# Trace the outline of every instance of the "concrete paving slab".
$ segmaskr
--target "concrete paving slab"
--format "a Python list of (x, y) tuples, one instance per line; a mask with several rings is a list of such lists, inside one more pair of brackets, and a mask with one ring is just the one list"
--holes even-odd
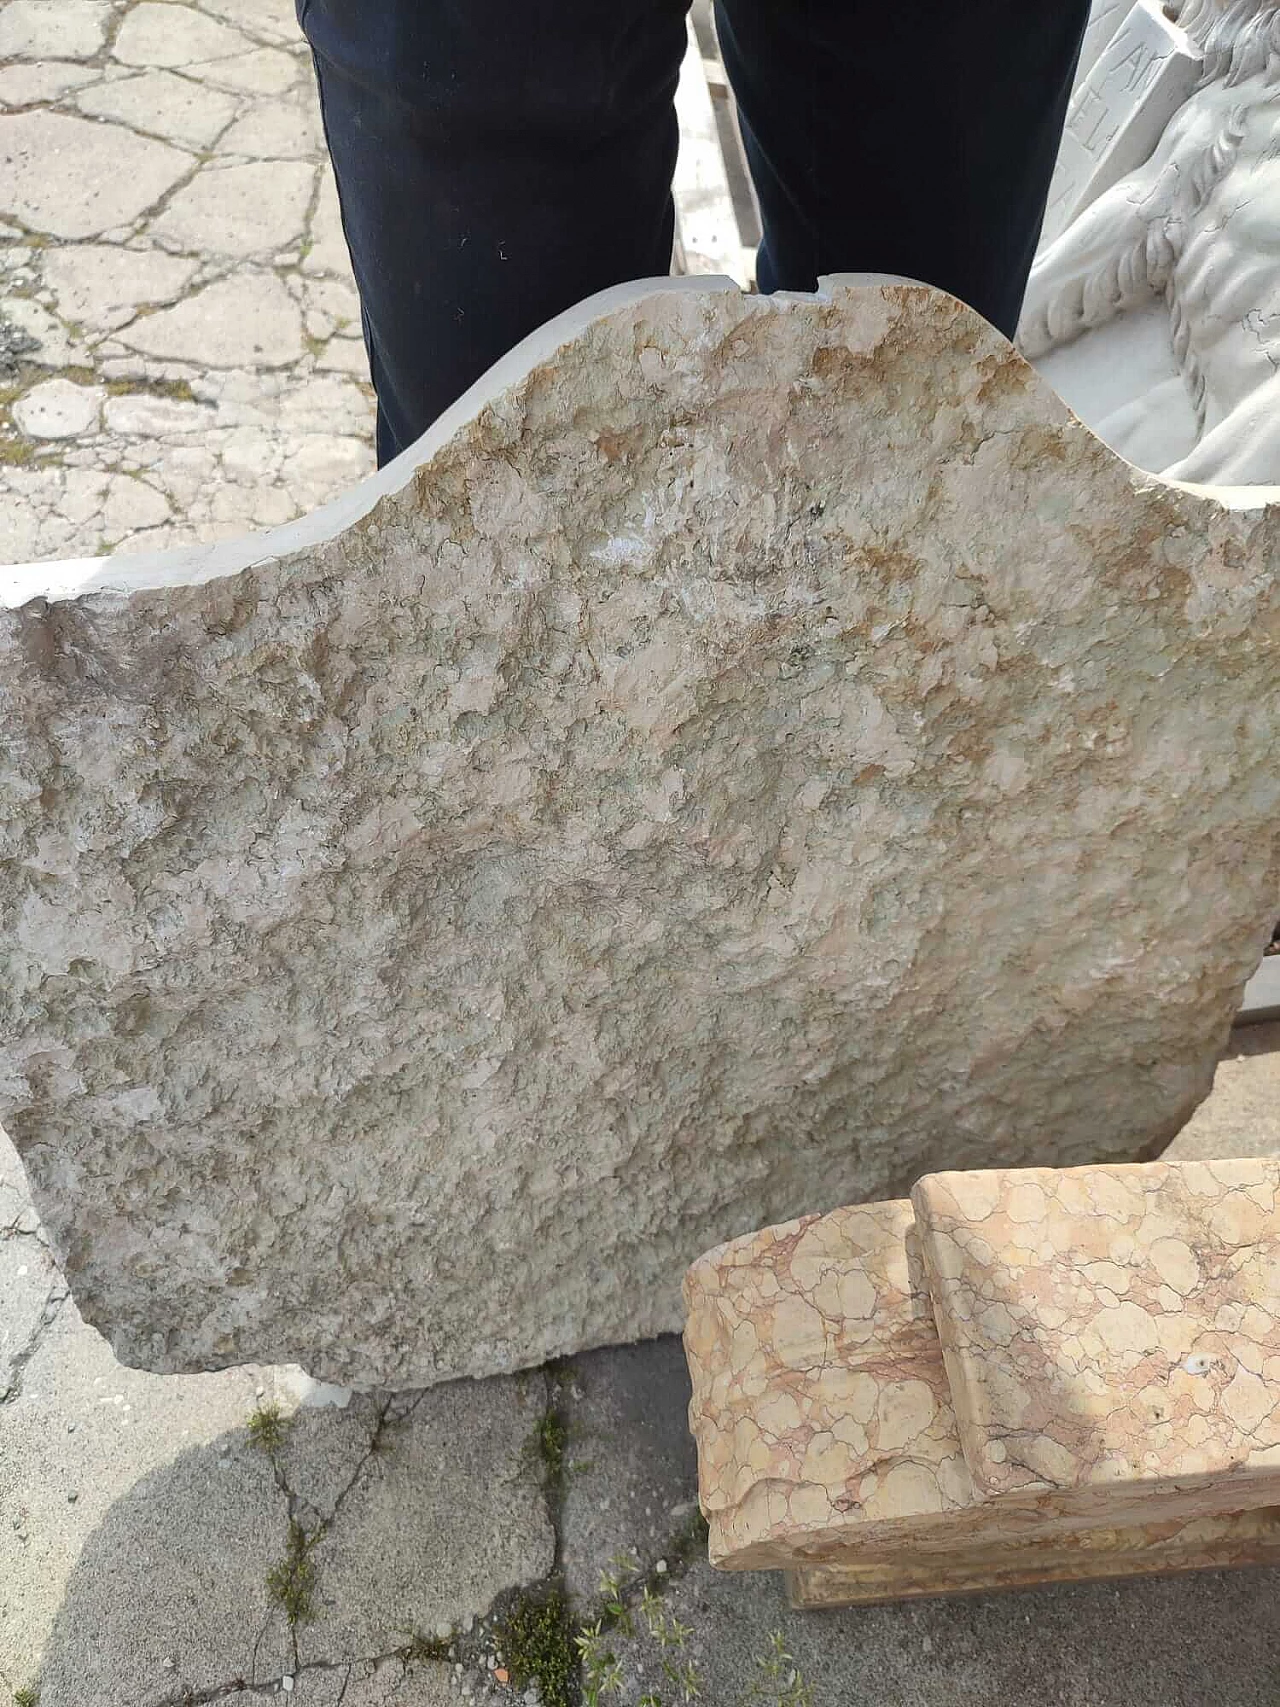
[(61, 61), (44, 61), (39, 63), (10, 65), (0, 72), (0, 105), (16, 107), (55, 100), (68, 91), (98, 79), (98, 74), (93, 68)]
[(294, 0), (203, 0), (203, 10), (235, 26), (252, 38), (295, 45), (298, 37)]
[(299, 242), (315, 187), (316, 167), (307, 161), (280, 161), (208, 165), (170, 198), (164, 211), (152, 222), (151, 232), (158, 241), (183, 252), (199, 245), (209, 252), (233, 258), (268, 257)]
[[(722, 1707), (836, 1707), (1088, 1707), (1273, 1707), (1278, 1680), (1277, 1617), (1280, 1571), (1257, 1570), (912, 1603), (834, 1612), (791, 1612), (776, 1575), (717, 1573), (699, 1563), (662, 1598), (663, 1646), (638, 1613), (631, 1637), (610, 1632), (606, 1644), (622, 1665), (619, 1707), (633, 1707), (651, 1690), (665, 1703), (693, 1698)], [(681, 1647), (672, 1643), (672, 1617), (687, 1631)]]
[[(179, 1674), (202, 1689), (243, 1668), (250, 1650), (241, 1635), (266, 1620), (265, 1571), (283, 1548), (288, 1510), (268, 1464), (248, 1450), (243, 1426), (274, 1378), (252, 1368), (173, 1380), (124, 1369), (68, 1301), (47, 1318), (0, 1416), (0, 1673), (17, 1687), (44, 1667), (44, 1707), (142, 1701), (151, 1682), (172, 1688), (173, 1678), (161, 1662), (175, 1649)], [(12, 1297), (0, 1290), (0, 1315), (8, 1320)], [(140, 1684), (135, 1694), (120, 1695), (126, 1677)]]
[(440, 1664), (406, 1664), (396, 1657), (376, 1662), (362, 1662), (348, 1666), (303, 1671), (297, 1675), (293, 1689), (286, 1694), (291, 1707), (455, 1707), (460, 1698), (456, 1686), (451, 1688), (451, 1667)]
[(12, 1398), (19, 1389), (25, 1368), (43, 1332), (61, 1308), (68, 1294), (46, 1245), (33, 1234), (0, 1233), (0, 1377), (0, 1404)]
[(564, 1469), (560, 1502), (561, 1562), (566, 1588), (583, 1610), (598, 1598), (601, 1575), (619, 1555), (632, 1554), (646, 1571), (673, 1549), (673, 1541), (687, 1536), (697, 1511), (696, 1455), (687, 1422), (690, 1383), (680, 1338), (671, 1335), (646, 1344), (608, 1349), (580, 1356), (559, 1377), (556, 1410), (564, 1425)]
[(1225, 1054), (1218, 1067), (1211, 1096), (1202, 1104), (1165, 1153), (1172, 1159), (1226, 1159), (1234, 1157), (1280, 1155), (1280, 1021), (1266, 1021), (1233, 1030)]
[(131, 222), (160, 199), (197, 164), (191, 154), (116, 126), (106, 127), (83, 118), (50, 111), (28, 110), (0, 118), (0, 213), (38, 232), (64, 240), (84, 239)]
[(260, 160), (302, 159), (314, 162), (324, 147), (318, 112), (313, 101), (296, 95), (255, 101), (217, 141), (218, 154), (243, 156)]
[(214, 60), (188, 69), (208, 85), (247, 95), (280, 95), (299, 86), (303, 73), (299, 59), (281, 49), (261, 47), (231, 58)]
[(141, 318), (119, 335), (121, 342), (143, 354), (182, 361), (197, 367), (230, 368), (252, 365), (283, 366), (300, 357), (304, 347), (300, 312), (282, 281), (271, 271), (244, 269), (168, 309)]
[(153, 67), (180, 68), (234, 57), (252, 49), (252, 41), (233, 27), (209, 17), (192, 6), (143, 0), (128, 13), (117, 34), (111, 56), (125, 64)]
[[(373, 398), (307, 48), (289, 0), (8, 0), (0, 9), (0, 107), (23, 108), (0, 116), (0, 247), (0, 563), (207, 542), (282, 523), (329, 499), (373, 469)], [(85, 389), (128, 390), (127, 401), (190, 403), (196, 387), (231, 385), (216, 419), (184, 426), (177, 441), (114, 410), (77, 433), (41, 434), (47, 414), (28, 395), (57, 374)], [(253, 413), (269, 447), (250, 470), (220, 429), (241, 426), (254, 393)], [(344, 293), (341, 312), (314, 302), (315, 285)], [(160, 498), (119, 483), (118, 476), (143, 476)]]
[(100, 0), (11, 0), (0, 14), (0, 57), (88, 59), (97, 54), (105, 43), (111, 10)]
[(234, 96), (199, 84), (167, 70), (159, 69), (99, 84), (80, 93), (74, 105), (85, 115), (106, 118), (196, 151), (210, 147), (235, 118), (240, 105)]
[(103, 245), (83, 244), (51, 249), (43, 259), (43, 279), (59, 316), (85, 326), (91, 334), (109, 332), (133, 318), (142, 306), (156, 307), (175, 302), (198, 271), (200, 263), (195, 259)]
[[(271, 1623), (272, 1609), (266, 1586), (267, 1569), (285, 1552), (288, 1511), (266, 1458), (237, 1430), (218, 1441), (182, 1450), (113, 1501), (87, 1539), (70, 1576), (46, 1643), (39, 1678), (41, 1707), (157, 1707), (258, 1675), (259, 1636)], [(42, 1534), (53, 1524), (50, 1512), (42, 1521)]]
[[(312, 1554), (316, 1576), (316, 1621), (297, 1631), (300, 1664), (334, 1663), (387, 1653), (419, 1636), (430, 1637), (484, 1613), (503, 1591), (537, 1582), (552, 1569), (556, 1543), (543, 1497), (541, 1466), (533, 1444), (546, 1408), (546, 1378), (539, 1374), (481, 1382), (460, 1382), (395, 1402), (386, 1414), (374, 1445)], [(311, 1501), (310, 1482), (304, 1473), (294, 1491)]]

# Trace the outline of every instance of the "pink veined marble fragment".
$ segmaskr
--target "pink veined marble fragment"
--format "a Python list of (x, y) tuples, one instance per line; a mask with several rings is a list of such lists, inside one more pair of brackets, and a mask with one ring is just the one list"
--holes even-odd
[(924, 1176), (908, 1201), (855, 1206), (765, 1229), (715, 1248), (692, 1266), (685, 1280), (686, 1345), (694, 1387), (690, 1410), (713, 1562), (727, 1569), (788, 1568), (797, 1604), (831, 1604), (963, 1588), (1243, 1562), (1280, 1553), (1280, 1529), (1258, 1509), (1280, 1503), (1280, 1214), (1280, 1161), (983, 1171)]

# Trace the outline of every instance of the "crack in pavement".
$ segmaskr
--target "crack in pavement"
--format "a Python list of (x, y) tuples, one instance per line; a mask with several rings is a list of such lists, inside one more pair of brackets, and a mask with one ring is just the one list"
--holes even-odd
[(50, 1327), (55, 1323), (70, 1296), (69, 1291), (59, 1275), (58, 1281), (51, 1287), (41, 1308), (40, 1317), (24, 1345), (9, 1358), (8, 1384), (0, 1395), (0, 1407), (11, 1405), (21, 1396), (25, 1369), (37, 1352)]

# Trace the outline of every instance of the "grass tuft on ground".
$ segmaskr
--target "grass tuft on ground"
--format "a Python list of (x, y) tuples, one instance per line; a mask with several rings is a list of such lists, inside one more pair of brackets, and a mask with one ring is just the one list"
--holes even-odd
[(315, 1570), (309, 1555), (313, 1540), (296, 1520), (290, 1519), (287, 1549), (284, 1558), (269, 1570), (266, 1580), (269, 1595), (273, 1602), (282, 1608), (290, 1626), (294, 1628), (313, 1621), (315, 1614), (314, 1598)]
[(276, 1403), (268, 1403), (258, 1408), (248, 1419), (247, 1430), (251, 1444), (269, 1454), (276, 1452), (283, 1444), (288, 1432), (289, 1423)]

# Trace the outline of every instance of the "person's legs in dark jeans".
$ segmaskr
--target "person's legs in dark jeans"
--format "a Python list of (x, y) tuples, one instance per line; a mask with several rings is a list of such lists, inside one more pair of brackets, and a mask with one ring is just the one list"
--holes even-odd
[(761, 207), (764, 237), (758, 257), (758, 289), (813, 290), (820, 274), (847, 271), (893, 272), (939, 286), (959, 297), (1012, 337), (1033, 258), (1088, 10), (1088, 0), (902, 0), (861, 5), (855, 0), (716, 0), (717, 26), (725, 64), (738, 104), (744, 143)]
[(684, 0), (324, 0), (299, 0), (299, 16), (312, 47), (378, 400), (378, 462), (402, 452), (499, 357), (551, 317), (611, 283), (668, 272), (673, 242), (671, 183), (679, 141), (672, 99), (686, 42)]
[[(485, 370), (545, 320), (607, 285), (668, 272), (673, 232), (671, 186), (678, 141), (672, 99), (685, 47), (684, 0), (301, 0), (298, 13), (312, 45), (379, 403), (379, 462), (403, 451)], [(1011, 334), (1035, 247), (1088, 0), (904, 0), (896, 7), (849, 0), (717, 0), (719, 29), (763, 213), (759, 289), (812, 289), (820, 272), (879, 271), (917, 277), (955, 293)]]

